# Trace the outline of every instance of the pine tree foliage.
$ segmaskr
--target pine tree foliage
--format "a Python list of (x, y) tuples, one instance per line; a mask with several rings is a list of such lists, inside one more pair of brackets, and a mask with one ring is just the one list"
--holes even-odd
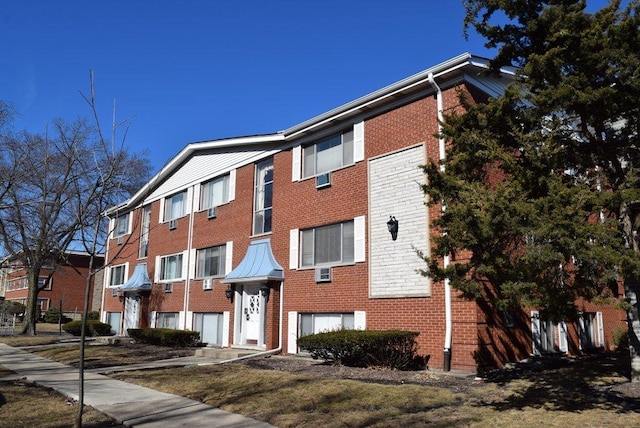
[[(438, 281), (448, 277), (452, 285), (470, 298), (482, 296), (493, 299), (498, 306), (537, 307), (554, 320), (571, 319), (576, 316), (575, 299), (582, 297), (592, 301), (615, 300), (620, 278), (640, 278), (640, 253), (638, 231), (640, 224), (640, 146), (638, 138), (640, 86), (640, 1), (634, 0), (622, 6), (619, 0), (594, 13), (587, 13), (585, 1), (466, 0), (465, 29), (474, 28), (498, 54), (491, 62), (493, 72), (509, 66), (518, 67), (518, 75), (502, 97), (474, 105), (460, 93), (467, 112), (445, 116), (443, 133), (448, 142), (444, 171), (435, 163), (425, 166), (429, 184), (424, 188), (432, 205), (444, 205), (443, 215), (432, 224), (444, 233), (436, 238), (424, 272)], [(453, 262), (445, 269), (441, 259), (449, 254)]]

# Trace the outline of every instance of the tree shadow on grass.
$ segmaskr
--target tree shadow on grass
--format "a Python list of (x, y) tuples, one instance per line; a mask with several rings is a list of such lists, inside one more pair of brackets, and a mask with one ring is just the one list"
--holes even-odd
[[(571, 358), (560, 356), (552, 356), (532, 357), (509, 368), (494, 371), (487, 374), (485, 380), (498, 385), (504, 390), (513, 392), (509, 396), (483, 400), (483, 405), (490, 405), (499, 411), (529, 408), (545, 408), (551, 410), (574, 412), (598, 408), (619, 412), (640, 412), (640, 402), (637, 395), (640, 391), (640, 385), (628, 383), (629, 351), (603, 353)], [(619, 390), (620, 386), (631, 387), (631, 394)]]

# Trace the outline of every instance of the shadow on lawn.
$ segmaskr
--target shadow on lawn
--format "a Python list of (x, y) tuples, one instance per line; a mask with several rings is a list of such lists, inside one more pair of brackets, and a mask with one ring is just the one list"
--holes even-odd
[[(489, 373), (486, 378), (487, 382), (495, 383), (506, 390), (513, 391), (512, 396), (483, 401), (482, 405), (490, 405), (500, 411), (513, 409), (534, 408), (545, 408), (552, 410), (575, 412), (590, 409), (602, 408), (604, 410), (620, 412), (640, 412), (640, 400), (638, 400), (639, 385), (629, 383), (628, 374), (630, 363), (628, 350), (624, 352), (611, 352), (572, 358), (557, 356), (532, 357), (527, 361), (515, 364), (512, 368), (503, 369)], [(631, 389), (631, 393), (621, 392), (620, 387), (627, 390)]]

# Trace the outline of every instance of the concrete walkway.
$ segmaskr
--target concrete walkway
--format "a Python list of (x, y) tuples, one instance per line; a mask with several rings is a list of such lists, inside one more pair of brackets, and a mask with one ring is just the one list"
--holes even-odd
[[(123, 425), (148, 428), (161, 427), (231, 427), (235, 428), (248, 427), (272, 427), (272, 425), (236, 414), (224, 411), (191, 399), (161, 392), (110, 378), (97, 372), (118, 371), (107, 368), (93, 371), (85, 370), (84, 395), (84, 403), (111, 417)], [(44, 358), (20, 349), (0, 344), (0, 365), (16, 373), (18, 378), (24, 378), (28, 381), (56, 390), (68, 397), (78, 401), (78, 369)], [(157, 362), (156, 367), (196, 364), (201, 361), (203, 357), (185, 357), (181, 361)], [(155, 363), (146, 363), (139, 368), (150, 368)]]

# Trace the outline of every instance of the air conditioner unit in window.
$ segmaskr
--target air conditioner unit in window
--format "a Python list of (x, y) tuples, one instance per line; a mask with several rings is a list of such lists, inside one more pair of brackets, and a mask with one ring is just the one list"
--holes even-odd
[(328, 267), (323, 267), (325, 268), (316, 268), (315, 271), (315, 279), (316, 283), (329, 282), (331, 282), (332, 278), (332, 268)]
[(172, 293), (173, 288), (173, 284), (171, 283), (165, 283), (164, 288), (165, 293)]
[(177, 220), (174, 219), (169, 221), (169, 229), (172, 230), (176, 229), (177, 225)]
[(122, 245), (123, 243), (123, 238), (122, 236), (118, 236), (116, 239), (117, 245)]
[(331, 174), (332, 173), (329, 172), (316, 176), (316, 188), (320, 188), (329, 187), (331, 186)]
[(211, 278), (207, 278), (203, 280), (203, 290), (212, 290), (213, 288), (213, 279)]
[(217, 217), (217, 209), (216, 207), (212, 207), (207, 209), (207, 217), (208, 219), (212, 219)]

